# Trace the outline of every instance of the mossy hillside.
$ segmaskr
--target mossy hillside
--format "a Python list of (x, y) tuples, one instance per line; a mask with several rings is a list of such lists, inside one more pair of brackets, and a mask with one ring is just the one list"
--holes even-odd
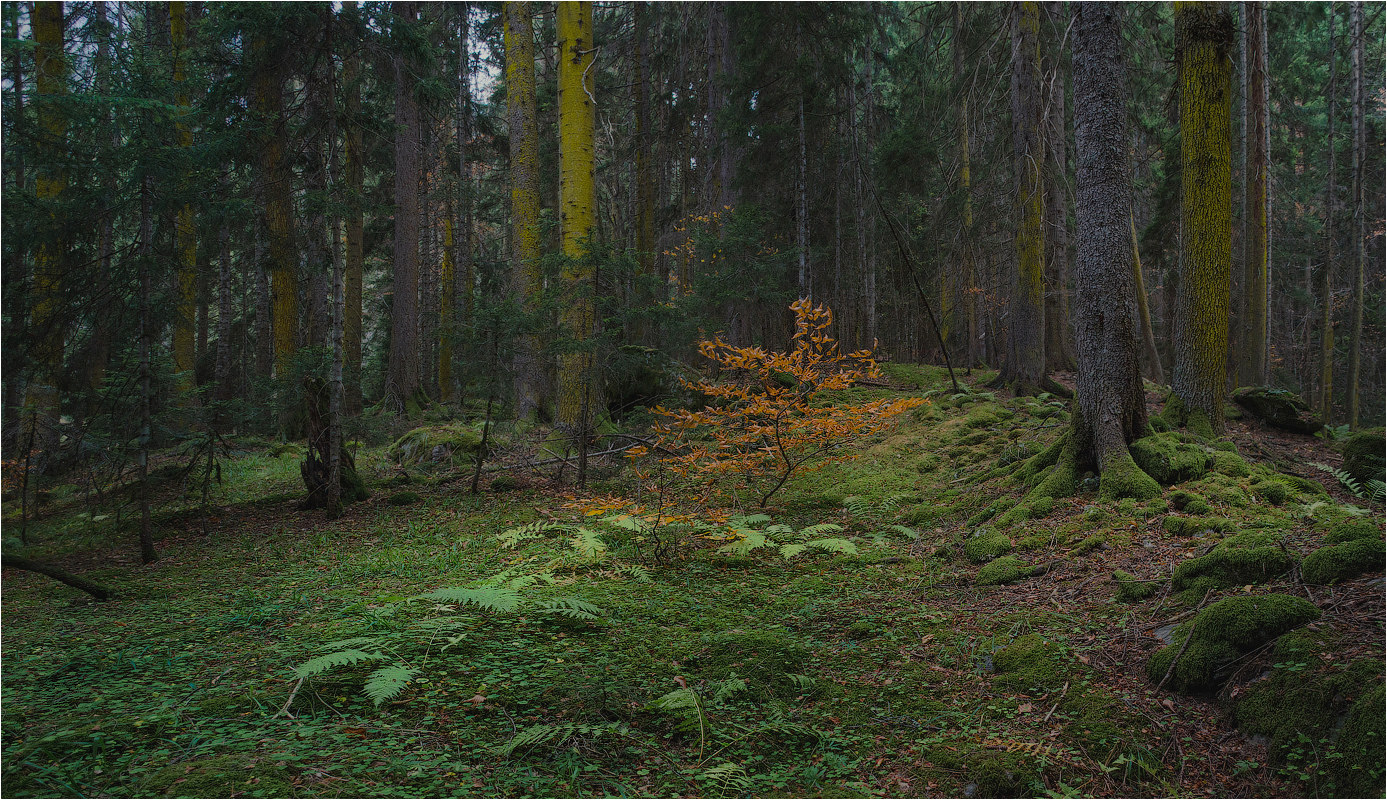
[(1384, 718), (1383, 709), (1387, 704), (1387, 693), (1380, 678), (1376, 687), (1362, 694), (1349, 710), (1336, 741), (1336, 750), (1343, 758), (1329, 761), (1328, 773), (1338, 797), (1365, 797), (1382, 796), (1384, 765), (1387, 761), (1387, 722)]
[(1340, 582), (1368, 572), (1382, 570), (1387, 553), (1387, 543), (1377, 538), (1361, 538), (1339, 544), (1322, 547), (1309, 554), (1302, 565), (1302, 578), (1306, 583), (1324, 585)]
[(1211, 604), (1190, 621), (1175, 627), (1172, 644), (1158, 650), (1148, 661), (1145, 672), (1152, 683), (1161, 683), (1169, 670), (1170, 678), (1166, 685), (1185, 694), (1215, 689), (1223, 678), (1223, 670), (1243, 655), (1265, 643), (1318, 618), (1320, 610), (1304, 599), (1282, 594), (1228, 597)]

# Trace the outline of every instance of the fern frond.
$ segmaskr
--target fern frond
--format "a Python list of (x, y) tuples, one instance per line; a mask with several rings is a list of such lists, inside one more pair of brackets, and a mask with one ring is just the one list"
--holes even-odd
[(387, 657), (379, 652), (370, 653), (356, 649), (348, 649), (313, 658), (299, 666), (295, 670), (295, 677), (304, 678), (323, 673), (336, 667), (359, 663), (365, 661), (382, 660)]
[(377, 708), (381, 703), (398, 695), (419, 672), (403, 664), (397, 663), (373, 671), (369, 677), (364, 687), (364, 692)]
[(652, 581), (650, 573), (646, 568), (640, 565), (623, 565), (615, 568), (615, 573), (620, 576), (628, 577), (637, 582), (648, 583)]
[(493, 748), (493, 752), (503, 757), (508, 757), (520, 748), (552, 743), (559, 744), (575, 736), (584, 735), (600, 735), (609, 731), (611, 726), (599, 726), (565, 723), (567, 724), (540, 724), (527, 727), (506, 744)]
[(380, 637), (376, 636), (359, 636), (326, 643), (318, 649), (336, 652), (354, 648), (358, 648), (364, 645), (372, 645), (380, 642)]
[(500, 613), (513, 612), (519, 605), (520, 598), (518, 593), (511, 589), (490, 587), (480, 588), (451, 587), (439, 589), (421, 596), (419, 598), (443, 602), (472, 604), (485, 610)]
[(796, 538), (802, 540), (814, 537), (820, 537), (826, 533), (833, 533), (843, 530), (842, 526), (831, 523), (821, 523), (804, 528), (797, 533)]
[(575, 535), (570, 540), (570, 544), (579, 554), (583, 558), (588, 561), (600, 561), (607, 555), (608, 546), (599, 533), (590, 529), (580, 527), (575, 531)]
[(784, 558), (788, 560), (793, 558), (805, 551), (807, 548), (807, 544), (787, 544), (780, 547), (779, 554)]
[(913, 541), (918, 541), (921, 537), (919, 532), (912, 528), (904, 525), (896, 524), (888, 526), (887, 530), (898, 533)]
[(697, 701), (692, 691), (684, 687), (670, 692), (653, 701), (651, 706), (656, 709), (668, 711), (677, 711), (697, 708)]
[(717, 687), (713, 695), (713, 702), (720, 703), (733, 696), (748, 689), (745, 681), (739, 678), (731, 678), (717, 682)]
[(701, 770), (697, 777), (700, 781), (711, 784), (716, 788), (716, 793), (723, 795), (743, 795), (752, 787), (752, 780), (741, 765), (725, 761), (717, 765)]
[(729, 520), (729, 524), (735, 528), (754, 528), (760, 525), (770, 522), (772, 518), (765, 514), (754, 514), (743, 516), (734, 516)]
[(651, 525), (644, 520), (624, 514), (619, 515), (609, 515), (601, 517), (597, 521), (610, 526), (624, 530), (635, 532), (643, 531)]
[(831, 553), (839, 553), (851, 555), (857, 555), (858, 551), (854, 543), (846, 539), (840, 538), (822, 538), (805, 543), (806, 547), (815, 549)]
[(782, 539), (793, 534), (794, 530), (790, 525), (780, 523), (766, 527), (765, 532), (768, 537), (774, 539)]
[(526, 541), (534, 539), (543, 538), (547, 532), (558, 529), (563, 529), (568, 527), (560, 523), (541, 520), (522, 526), (510, 528), (497, 535), (498, 541), (503, 548), (510, 549), (516, 548)]
[(600, 607), (575, 598), (561, 598), (544, 602), (536, 609), (537, 613), (559, 615), (582, 621), (597, 621), (604, 612)]
[(743, 538), (719, 547), (717, 551), (740, 555), (748, 553), (752, 550), (770, 545), (767, 532), (752, 530), (739, 530), (735, 532)]
[(811, 677), (803, 674), (788, 673), (787, 676), (798, 690), (804, 691), (812, 689), (815, 684), (815, 680)]

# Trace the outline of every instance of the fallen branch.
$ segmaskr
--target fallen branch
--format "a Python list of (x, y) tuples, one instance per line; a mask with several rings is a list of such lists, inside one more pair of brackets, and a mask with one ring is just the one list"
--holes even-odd
[(108, 600), (114, 594), (113, 590), (67, 572), (59, 568), (14, 555), (0, 555), (0, 568), (11, 568), (34, 572), (45, 575), (62, 583), (81, 590), (103, 601)]

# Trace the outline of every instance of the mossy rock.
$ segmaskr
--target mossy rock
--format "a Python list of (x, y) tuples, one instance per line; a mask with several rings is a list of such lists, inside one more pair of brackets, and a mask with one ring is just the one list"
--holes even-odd
[(1284, 482), (1278, 479), (1271, 479), (1254, 483), (1252, 487), (1254, 494), (1260, 499), (1274, 506), (1278, 506), (1284, 503), (1293, 493), (1292, 489)]
[(1133, 575), (1121, 570), (1114, 570), (1112, 579), (1117, 583), (1118, 587), (1116, 598), (1117, 602), (1131, 603), (1140, 602), (1147, 599), (1159, 591), (1161, 582), (1152, 580), (1139, 580)]
[(1039, 694), (1060, 690), (1068, 680), (1072, 671), (1062, 646), (1035, 633), (1022, 636), (993, 655), (993, 667), (998, 676), (992, 681), (995, 685), (1021, 692)]
[(490, 486), (491, 491), (496, 492), (505, 492), (512, 491), (521, 487), (521, 482), (513, 476), (509, 475), (500, 475), (491, 481)]
[(1325, 585), (1349, 579), (1368, 572), (1380, 571), (1387, 556), (1387, 543), (1377, 538), (1363, 538), (1343, 543), (1322, 547), (1309, 554), (1304, 560), (1301, 573), (1306, 584)]
[(1250, 465), (1240, 456), (1234, 452), (1226, 452), (1216, 448), (1212, 456), (1212, 472), (1231, 477), (1247, 477), (1251, 472)]
[(1288, 572), (1298, 562), (1295, 556), (1278, 546), (1257, 546), (1251, 541), (1239, 541), (1237, 536), (1218, 544), (1208, 555), (1183, 562), (1174, 570), (1171, 587), (1173, 592), (1188, 592), (1186, 599), (1197, 599), (1209, 590), (1264, 583)]
[(1387, 736), (1387, 721), (1384, 717), (1383, 710), (1387, 697), (1383, 684), (1379, 682), (1375, 688), (1363, 693), (1350, 709), (1336, 742), (1336, 750), (1343, 757), (1331, 760), (1328, 769), (1337, 797), (1383, 797), (1383, 766), (1387, 761), (1387, 749), (1383, 748)]
[(964, 555), (976, 564), (990, 561), (1009, 552), (1013, 549), (1013, 543), (1011, 539), (1005, 532), (990, 528), (983, 528), (976, 531), (972, 537), (964, 544)]
[(294, 791), (291, 776), (271, 762), (257, 759), (248, 755), (235, 754), (169, 764), (145, 777), (137, 794), (143, 796), (210, 798), (239, 796), (246, 797), (293, 797)]
[(783, 631), (773, 630), (734, 630), (706, 636), (685, 659), (704, 677), (715, 680), (721, 680), (736, 676), (745, 680), (755, 689), (777, 691), (793, 689), (794, 684), (789, 675), (804, 674), (810, 653), (809, 648)]
[(1191, 693), (1215, 689), (1224, 677), (1223, 671), (1242, 656), (1260, 646), (1319, 617), (1319, 609), (1304, 599), (1282, 594), (1225, 598), (1207, 607), (1192, 620), (1174, 628), (1172, 643), (1156, 652), (1148, 661), (1146, 668), (1148, 678), (1154, 683), (1160, 682), (1183, 646), (1183, 653), (1175, 664), (1168, 685), (1178, 692)]
[(1359, 519), (1335, 525), (1325, 538), (1326, 544), (1334, 545), (1364, 539), (1381, 539), (1383, 535), (1383, 524), (1377, 520)]
[(1168, 486), (1198, 479), (1207, 473), (1213, 460), (1202, 446), (1185, 441), (1188, 437), (1172, 432), (1155, 434), (1134, 441), (1130, 447), (1130, 452), (1138, 467), (1160, 484)]
[(295, 458), (302, 458), (304, 453), (303, 446), (295, 442), (285, 442), (283, 443), (277, 443), (271, 446), (268, 451), (270, 456), (277, 458), (285, 456), (291, 456)]
[(387, 456), (398, 464), (420, 464), (433, 463), (460, 466), (474, 464), (478, 455), (482, 450), (482, 433), (476, 429), (460, 424), (422, 427), (409, 431), (391, 444), (387, 451)]
[(1278, 429), (1304, 434), (1314, 434), (1323, 428), (1323, 422), (1303, 400), (1300, 396), (1287, 390), (1264, 386), (1238, 388), (1230, 394), (1230, 399), (1253, 416)]
[(405, 491), (392, 494), (386, 498), (387, 505), (396, 506), (405, 506), (414, 504), (419, 502), (423, 499), (419, 494), (411, 491)]
[(1018, 581), (1028, 577), (1032, 574), (1033, 568), (1026, 564), (1017, 557), (1008, 555), (993, 560), (980, 568), (974, 583), (979, 586), (1001, 585)]
[(1232, 522), (1223, 517), (1186, 517), (1168, 516), (1162, 522), (1163, 529), (1171, 535), (1187, 537), (1194, 536), (1206, 531), (1224, 532), (1232, 528)]
[(1369, 480), (1387, 481), (1387, 457), (1384, 453), (1387, 448), (1387, 440), (1384, 436), (1384, 428), (1376, 428), (1351, 434), (1342, 447), (1344, 471), (1348, 472), (1360, 485), (1365, 486)]
[(1082, 555), (1091, 551), (1105, 547), (1108, 542), (1109, 536), (1104, 533), (1098, 533), (1088, 537), (1082, 540), (1075, 545), (1070, 552), (1071, 555)]
[(1169, 501), (1172, 508), (1193, 515), (1208, 514), (1211, 508), (1202, 496), (1182, 490), (1178, 490), (1170, 494)]

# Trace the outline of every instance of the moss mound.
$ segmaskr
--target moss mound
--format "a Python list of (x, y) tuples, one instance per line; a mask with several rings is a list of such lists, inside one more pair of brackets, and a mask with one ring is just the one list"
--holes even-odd
[(396, 462), (402, 464), (440, 463), (458, 466), (472, 464), (482, 449), (482, 435), (480, 431), (460, 424), (421, 427), (410, 431), (391, 444), (387, 451), (387, 456)]
[(1209, 471), (1212, 460), (1204, 448), (1189, 441), (1189, 437), (1174, 432), (1154, 434), (1134, 441), (1129, 450), (1138, 467), (1157, 482), (1167, 486), (1198, 479)]
[(1300, 396), (1287, 390), (1263, 386), (1238, 388), (1230, 396), (1231, 400), (1249, 413), (1273, 427), (1296, 433), (1313, 434), (1323, 428), (1323, 422), (1303, 400)]
[(976, 531), (970, 539), (964, 544), (964, 553), (967, 558), (975, 563), (982, 563), (990, 561), (1009, 552), (1013, 549), (1013, 543), (1011, 539), (1004, 531), (988, 528), (983, 528)]
[(1118, 585), (1116, 601), (1130, 603), (1143, 601), (1156, 593), (1160, 587), (1160, 582), (1152, 580), (1139, 580), (1133, 575), (1121, 570), (1114, 570), (1113, 579)]
[(171, 764), (151, 774), (140, 784), (139, 796), (187, 797), (192, 798), (245, 796), (252, 797), (290, 797), (295, 793), (289, 775), (280, 768), (268, 763), (262, 763), (247, 755), (228, 755)]
[(979, 586), (1000, 585), (1014, 582), (1029, 577), (1034, 570), (1015, 556), (1002, 556), (983, 566), (979, 571), (974, 583)]
[(1306, 583), (1325, 585), (1352, 578), (1368, 572), (1381, 570), (1387, 553), (1387, 543), (1377, 538), (1364, 538), (1319, 548), (1306, 557), (1302, 566), (1302, 577)]
[(1367, 797), (1382, 796), (1384, 767), (1387, 757), (1384, 742), (1387, 738), (1387, 722), (1382, 711), (1387, 702), (1387, 695), (1380, 681), (1375, 688), (1364, 693), (1351, 708), (1339, 733), (1336, 748), (1342, 758), (1331, 761), (1328, 769), (1337, 797)]
[[(1191, 621), (1178, 626), (1173, 632), (1173, 643), (1154, 653), (1147, 663), (1147, 676), (1154, 683), (1159, 683), (1170, 669), (1172, 675), (1167, 684), (1177, 691), (1188, 693), (1214, 689), (1223, 678), (1222, 671), (1243, 655), (1283, 634), (1319, 617), (1319, 609), (1304, 599), (1282, 594), (1230, 597), (1211, 604)], [(1183, 646), (1184, 652), (1174, 661)]]
[(1298, 562), (1296, 557), (1280, 547), (1275, 534), (1261, 531), (1252, 531), (1229, 537), (1221, 542), (1207, 555), (1184, 562), (1177, 567), (1172, 577), (1172, 592), (1188, 592), (1185, 600), (1196, 600), (1209, 590), (1264, 583), (1289, 571)]
[(404, 491), (393, 494), (386, 498), (387, 505), (396, 506), (402, 506), (411, 505), (417, 503), (422, 499), (420, 495), (411, 491)]
[(1326, 544), (1333, 545), (1363, 539), (1381, 539), (1383, 535), (1383, 527), (1381, 523), (1375, 520), (1360, 519), (1339, 524), (1332, 528), (1325, 538)]
[(1247, 462), (1235, 452), (1228, 452), (1216, 449), (1212, 456), (1212, 472), (1231, 477), (1246, 477), (1250, 475), (1251, 469)]
[(998, 677), (994, 679), (994, 684), (1016, 691), (1034, 694), (1040, 694), (1060, 690), (1069, 677), (1068, 663), (1063, 649), (1059, 644), (1032, 633), (1019, 638), (993, 655), (993, 665)]
[(1342, 450), (1344, 458), (1343, 467), (1361, 486), (1370, 480), (1383, 481), (1387, 476), (1387, 456), (1383, 455), (1387, 447), (1387, 440), (1384, 436), (1384, 429), (1378, 428), (1354, 433), (1346, 440)]
[(1289, 485), (1280, 479), (1267, 479), (1253, 483), (1252, 490), (1258, 498), (1271, 505), (1278, 506), (1282, 504), (1292, 495), (1293, 491)]

